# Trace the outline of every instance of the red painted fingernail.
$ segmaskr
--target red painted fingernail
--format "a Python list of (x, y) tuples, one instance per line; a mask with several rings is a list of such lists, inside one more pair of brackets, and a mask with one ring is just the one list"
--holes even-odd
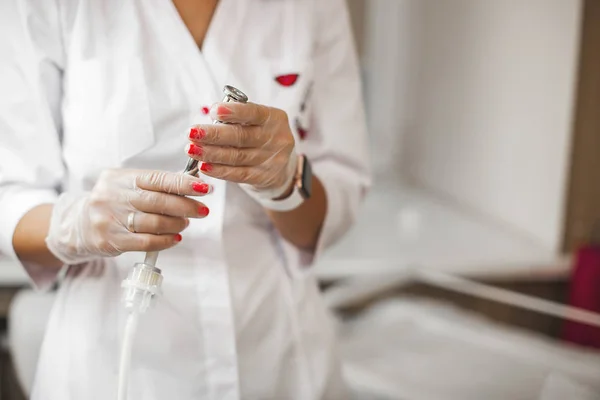
[(224, 116), (229, 115), (233, 112), (230, 109), (224, 106), (219, 106), (217, 110), (217, 114), (221, 116)]
[(201, 110), (204, 115), (208, 115), (210, 110), (209, 107), (205, 106), (204, 105), (201, 109)]
[(192, 189), (197, 192), (205, 194), (208, 194), (210, 190), (210, 186), (208, 184), (204, 183), (203, 183), (196, 182), (192, 183)]
[(208, 215), (209, 213), (209, 208), (205, 206), (200, 206), (198, 210), (200, 216), (204, 217)]
[(189, 144), (188, 146), (187, 153), (190, 155), (201, 156), (203, 152), (203, 148), (194, 144)]
[(201, 139), (205, 137), (205, 132), (203, 129), (196, 127), (194, 127), (190, 129), (189, 136), (190, 139), (197, 139), (195, 140)]
[(182, 235), (180, 234), (176, 234), (174, 235), (174, 239), (176, 242), (180, 242), (182, 239)]
[(211, 172), (213, 168), (214, 167), (210, 164), (206, 163), (202, 163), (201, 167), (200, 165), (200, 170), (204, 172)]

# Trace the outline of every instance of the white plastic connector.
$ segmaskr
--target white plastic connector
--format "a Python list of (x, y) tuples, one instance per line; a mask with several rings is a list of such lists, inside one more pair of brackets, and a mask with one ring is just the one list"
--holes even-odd
[[(118, 391), (117, 395), (118, 400), (126, 400), (128, 392), (128, 380), (133, 344), (136, 331), (140, 315), (146, 311), (151, 305), (153, 300), (161, 293), (161, 286), (163, 278), (160, 269), (148, 263), (136, 263), (127, 278), (122, 282), (123, 294), (123, 301), (128, 312), (128, 316), (123, 339), (119, 371)], [(157, 252), (150, 257), (146, 257), (156, 261)]]
[(127, 279), (122, 282), (123, 294), (123, 299), (126, 309), (132, 311), (134, 310), (140, 313), (144, 313), (150, 306), (153, 299), (161, 293), (161, 286), (163, 278), (160, 269), (145, 263), (136, 263), (130, 273)]

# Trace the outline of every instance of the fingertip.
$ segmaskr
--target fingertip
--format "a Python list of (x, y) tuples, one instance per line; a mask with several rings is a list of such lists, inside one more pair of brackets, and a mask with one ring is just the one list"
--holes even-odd
[(209, 173), (212, 171), (213, 171), (213, 165), (208, 163), (203, 162), (200, 167), (200, 169), (202, 172)]
[(189, 132), (188, 137), (190, 140), (199, 140), (203, 139), (206, 135), (206, 131), (198, 126), (195, 126), (191, 128)]
[(209, 116), (214, 120), (218, 121), (222, 121), (224, 120), (233, 113), (233, 110), (228, 106), (223, 103), (216, 103), (211, 106), (209, 113)]
[(198, 208), (198, 214), (200, 217), (204, 217), (208, 216), (209, 212), (210, 212), (209, 208), (204, 205), (200, 205)]
[(191, 157), (195, 156), (199, 157), (202, 156), (203, 152), (203, 148), (193, 143), (189, 143), (186, 147), (186, 151), (189, 156)]
[(232, 114), (232, 110), (229, 107), (222, 104), (217, 107), (217, 113), (220, 117), (225, 116)]
[(206, 183), (199, 181), (201, 182), (193, 182), (192, 185), (192, 190), (197, 193), (202, 195), (206, 195), (212, 192), (212, 186)]
[(218, 110), (217, 112), (218, 107), (218, 103), (214, 103), (216, 104), (211, 105), (208, 115), (209, 115), (211, 119), (216, 120), (218, 120)]

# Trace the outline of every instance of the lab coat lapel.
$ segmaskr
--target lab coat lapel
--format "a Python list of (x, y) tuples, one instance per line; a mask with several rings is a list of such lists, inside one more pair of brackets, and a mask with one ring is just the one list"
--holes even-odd
[[(163, 45), (169, 52), (172, 62), (178, 63), (180, 67), (181, 79), (188, 83), (189, 93), (194, 104), (204, 105), (213, 103), (221, 98), (221, 92), (213, 78), (212, 73), (207, 64), (204, 57), (179, 14), (172, 0), (157, 0), (161, 7), (157, 7), (153, 13), (153, 25), (158, 29), (162, 30)], [(222, 8), (220, 4), (216, 8)]]
[(246, 24), (246, 20), (248, 5), (252, 0), (220, 0), (212, 20), (203, 44), (202, 52), (204, 61), (211, 72), (213, 80), (220, 91), (223, 86), (227, 84), (235, 86), (240, 85), (236, 72), (236, 62), (235, 58), (242, 40), (242, 33)]
[[(164, 45), (169, 50), (173, 59), (180, 63), (186, 79), (190, 84), (190, 90), (194, 90), (194, 101), (200, 104), (211, 104), (222, 99), (222, 87), (227, 84), (236, 85), (235, 70), (235, 54), (244, 23), (249, 0), (223, 0), (219, 1), (203, 43), (202, 50), (198, 49), (197, 45), (171, 0), (160, 0), (161, 6), (154, 15), (154, 25), (159, 29), (163, 29)], [(164, 18), (164, 13), (168, 14), (168, 18)]]

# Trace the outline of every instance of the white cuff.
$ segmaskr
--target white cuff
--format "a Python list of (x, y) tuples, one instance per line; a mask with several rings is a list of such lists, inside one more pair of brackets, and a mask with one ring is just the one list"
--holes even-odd
[(295, 184), (291, 195), (284, 199), (280, 200), (264, 200), (260, 201), (261, 205), (266, 208), (275, 211), (284, 212), (293, 210), (300, 206), (305, 200), (302, 196), (298, 188)]
[(303, 263), (311, 264), (320, 259), (323, 253), (348, 232), (356, 219), (365, 194), (371, 183), (367, 175), (359, 175), (341, 165), (331, 162), (313, 163), (315, 174), (320, 180), (325, 191), (327, 202), (327, 211), (315, 250), (311, 257), (304, 257)]
[(281, 200), (273, 200), (282, 196), (288, 189), (296, 177), (296, 172), (298, 165), (298, 157), (294, 149), (290, 155), (289, 162), (286, 168), (287, 170), (288, 176), (283, 185), (275, 189), (263, 190), (258, 190), (251, 185), (247, 184), (240, 184), (243, 190), (265, 208), (277, 211), (289, 211), (299, 206), (304, 201), (296, 187), (294, 187), (294, 191), (288, 198)]

